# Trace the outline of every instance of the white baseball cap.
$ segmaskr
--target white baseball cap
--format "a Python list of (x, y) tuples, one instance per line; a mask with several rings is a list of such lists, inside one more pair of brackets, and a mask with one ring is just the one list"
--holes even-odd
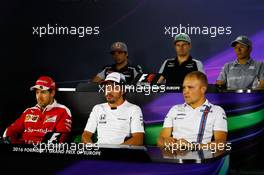
[(105, 79), (102, 83), (106, 83), (110, 81), (110, 82), (114, 82), (120, 84), (122, 84), (126, 82), (125, 76), (122, 74), (118, 72), (113, 72), (109, 74), (108, 74)]

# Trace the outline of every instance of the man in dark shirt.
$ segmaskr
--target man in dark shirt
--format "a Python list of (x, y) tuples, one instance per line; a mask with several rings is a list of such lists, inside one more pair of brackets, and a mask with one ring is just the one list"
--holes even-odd
[(111, 52), (110, 52), (115, 62), (115, 64), (105, 66), (102, 71), (97, 74), (92, 80), (92, 82), (99, 83), (100, 83), (104, 80), (107, 75), (113, 72), (117, 72), (121, 73), (125, 76), (126, 80), (126, 81), (129, 85), (135, 77), (140, 73), (142, 73), (142, 70), (140, 66), (139, 65), (135, 66), (129, 64), (128, 61), (128, 51), (127, 46), (125, 43), (121, 42), (116, 42), (112, 44), (111, 48)]
[(159, 79), (158, 83), (165, 83), (168, 85), (182, 85), (184, 78), (187, 74), (191, 72), (196, 71), (204, 72), (203, 68), (203, 64), (198, 60), (192, 58), (190, 54), (191, 46), (191, 41), (190, 37), (186, 34), (185, 33), (181, 33), (177, 35), (176, 36), (174, 42), (175, 49), (177, 54), (176, 58), (166, 59), (160, 69), (159, 72), (161, 74), (161, 78)]

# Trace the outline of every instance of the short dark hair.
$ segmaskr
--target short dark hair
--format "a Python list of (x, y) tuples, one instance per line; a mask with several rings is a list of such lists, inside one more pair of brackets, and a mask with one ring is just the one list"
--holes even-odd
[(53, 90), (56, 92), (56, 87), (55, 89), (48, 89), (49, 93), (52, 93)]
[(195, 77), (199, 80), (207, 87), (208, 87), (208, 81), (207, 76), (202, 72), (198, 71), (194, 71), (189, 73), (185, 76), (185, 78), (188, 77)]
[[(128, 52), (126, 51), (118, 51), (120, 52), (124, 52), (122, 53), (128, 54)], [(115, 51), (111, 51), (112, 52), (110, 52), (112, 56), (114, 52), (117, 52)], [(128, 60), (128, 56), (127, 54), (127, 58)]]

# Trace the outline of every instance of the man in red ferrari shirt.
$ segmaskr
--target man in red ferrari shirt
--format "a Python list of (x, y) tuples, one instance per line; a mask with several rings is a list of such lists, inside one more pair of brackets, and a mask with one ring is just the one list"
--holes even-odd
[(54, 98), (56, 90), (56, 86), (54, 81), (50, 77), (46, 76), (41, 76), (36, 82), (35, 86), (31, 87), (30, 90), (35, 90), (36, 97), (37, 103), (34, 107), (29, 108), (24, 111), (20, 118), (19, 118), (10, 126), (6, 130), (3, 137), (11, 138), (11, 143), (28, 144), (37, 143), (42, 142), (48, 132), (55, 132), (62, 133), (58, 141), (60, 142), (64, 142), (71, 130), (71, 126), (72, 120), (70, 111), (67, 107), (56, 102)]

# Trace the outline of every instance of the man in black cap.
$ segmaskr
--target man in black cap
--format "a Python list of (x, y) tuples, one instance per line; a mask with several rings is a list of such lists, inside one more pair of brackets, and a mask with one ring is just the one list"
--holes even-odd
[(121, 42), (116, 42), (112, 44), (110, 52), (115, 62), (115, 64), (105, 66), (102, 71), (97, 74), (92, 80), (92, 82), (99, 83), (101, 83), (106, 77), (109, 73), (113, 72), (117, 72), (121, 73), (125, 76), (127, 84), (130, 84), (135, 77), (140, 73), (142, 73), (142, 70), (140, 66), (139, 65), (135, 66), (129, 64), (128, 61), (128, 51), (127, 46), (125, 43)]
[(237, 58), (235, 61), (228, 63), (225, 64), (217, 80), (216, 84), (222, 86), (226, 86), (228, 90), (229, 89), (233, 90), (240, 89), (263, 89), (264, 87), (264, 65), (262, 62), (258, 62), (253, 60), (250, 55), (252, 50), (252, 43), (248, 37), (241, 35), (243, 36), (238, 36), (231, 44), (232, 48), (233, 47), (236, 54)]

